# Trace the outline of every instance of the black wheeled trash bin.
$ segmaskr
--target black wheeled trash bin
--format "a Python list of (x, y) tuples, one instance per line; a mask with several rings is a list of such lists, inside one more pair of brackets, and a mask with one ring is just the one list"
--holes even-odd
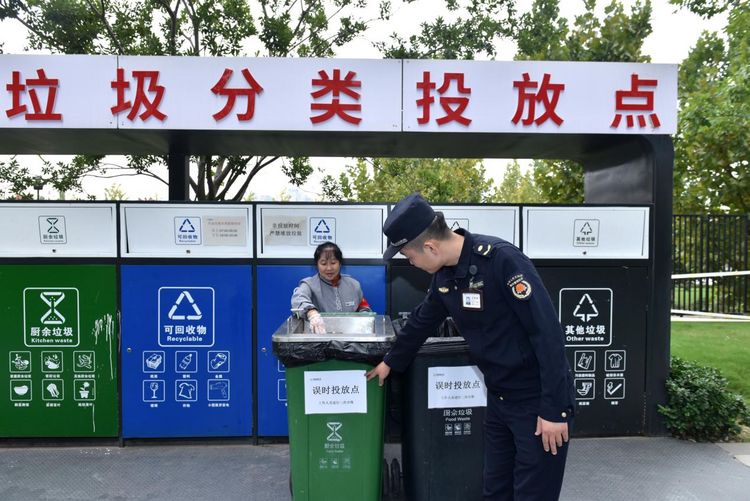
[(411, 501), (480, 501), (482, 496), (484, 457), (483, 428), (487, 395), (483, 377), (469, 353), (468, 345), (462, 337), (431, 337), (426, 341), (404, 375), (402, 409), (402, 453), (404, 486), (407, 499)]

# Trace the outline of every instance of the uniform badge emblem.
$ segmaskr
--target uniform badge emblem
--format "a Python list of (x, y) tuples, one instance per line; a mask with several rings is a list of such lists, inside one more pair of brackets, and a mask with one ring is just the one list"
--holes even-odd
[(508, 280), (507, 284), (511, 290), (512, 293), (517, 299), (522, 300), (528, 299), (531, 296), (532, 290), (531, 286), (528, 281), (524, 278), (523, 274), (519, 274), (515, 275)]
[(441, 287), (437, 290), (442, 293), (447, 293), (449, 292), (449, 288), (445, 287)]

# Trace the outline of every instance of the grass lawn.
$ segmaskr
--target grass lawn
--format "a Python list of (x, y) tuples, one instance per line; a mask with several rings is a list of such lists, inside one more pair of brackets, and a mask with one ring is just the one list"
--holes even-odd
[(676, 321), (671, 323), (671, 354), (675, 356), (719, 369), (729, 381), (728, 389), (743, 396), (746, 402), (750, 403), (750, 322), (686, 322)]

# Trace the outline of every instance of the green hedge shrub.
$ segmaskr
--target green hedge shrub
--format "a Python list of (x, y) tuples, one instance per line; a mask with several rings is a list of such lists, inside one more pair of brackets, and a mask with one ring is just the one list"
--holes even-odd
[(659, 412), (666, 416), (666, 425), (674, 437), (702, 441), (714, 441), (725, 440), (738, 436), (741, 432), (740, 424), (750, 425), (750, 411), (741, 396), (727, 391), (727, 381), (717, 369), (673, 357), (671, 363), (670, 378), (666, 383), (670, 398), (668, 406), (659, 406)]

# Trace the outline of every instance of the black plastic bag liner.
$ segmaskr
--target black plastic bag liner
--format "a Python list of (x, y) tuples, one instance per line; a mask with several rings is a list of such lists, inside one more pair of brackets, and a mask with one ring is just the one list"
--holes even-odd
[(447, 317), (438, 329), (437, 333), (439, 337), (454, 338), (458, 337), (462, 337), (460, 332), (452, 317)]
[[(450, 338), (461, 337), (461, 334), (452, 317), (447, 317), (438, 328), (434, 337), (446, 337)], [(402, 328), (407, 323), (408, 318), (398, 318), (392, 321), (392, 323), (395, 333), (398, 334)]]
[(277, 356), (285, 367), (292, 368), (330, 360), (337, 360), (363, 363), (373, 366), (378, 365), (391, 348), (392, 342), (362, 342), (335, 340), (331, 340), (323, 342), (273, 342), (272, 347), (273, 354)]
[(464, 338), (459, 336), (460, 337), (432, 337), (427, 339), (418, 352), (419, 355), (438, 355), (469, 354), (469, 348), (467, 343)]
[[(468, 344), (461, 335), (452, 317), (447, 317), (437, 330), (435, 337), (429, 337), (417, 353), (421, 355), (439, 355), (462, 354), (469, 353)], [(392, 321), (394, 331), (398, 334), (407, 321), (407, 318), (399, 318)]]

